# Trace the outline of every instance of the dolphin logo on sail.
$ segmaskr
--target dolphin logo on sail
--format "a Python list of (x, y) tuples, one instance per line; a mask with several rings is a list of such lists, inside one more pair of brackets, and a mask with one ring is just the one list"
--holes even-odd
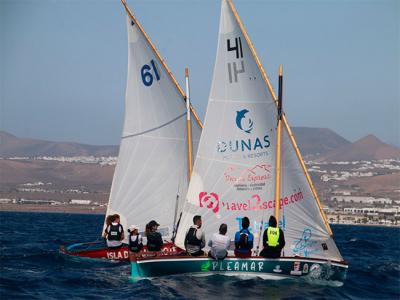
[(253, 128), (253, 121), (249, 118), (247, 117), (246, 119), (246, 114), (250, 111), (246, 109), (242, 109), (244, 110), (237, 111), (236, 120), (236, 124), (239, 129), (247, 133), (251, 133), (251, 132)]

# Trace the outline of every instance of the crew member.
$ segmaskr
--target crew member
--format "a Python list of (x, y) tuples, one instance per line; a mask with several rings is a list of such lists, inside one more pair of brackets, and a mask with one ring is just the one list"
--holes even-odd
[(283, 231), (277, 226), (277, 221), (274, 216), (270, 216), (269, 223), (267, 228), (264, 232), (263, 237), (263, 249), (260, 254), (262, 256), (268, 258), (278, 258), (281, 256), (281, 252), (285, 245), (285, 240)]
[(185, 248), (187, 253), (192, 256), (200, 256), (204, 255), (204, 251), (202, 250), (205, 246), (205, 236), (201, 229), (202, 223), (202, 221), (201, 216), (197, 215), (193, 217), (193, 224), (189, 229), (186, 234), (185, 239)]
[(140, 235), (138, 230), (139, 230), (138, 226), (132, 224), (128, 230), (129, 234), (129, 249), (131, 252), (138, 253), (142, 250), (143, 247), (142, 236)]
[(123, 244), (122, 242), (124, 238), (124, 231), (123, 227), (120, 223), (120, 216), (117, 214), (110, 216), (109, 221), (111, 221), (111, 224), (106, 227), (105, 234), (107, 245), (107, 247), (111, 249), (115, 249), (120, 248)]
[(249, 229), (250, 222), (248, 217), (244, 217), (243, 219), (242, 217), (242, 228), (241, 230), (236, 232), (235, 237), (235, 256), (243, 258), (250, 257), (251, 257), (251, 250), (253, 247), (254, 235), (249, 231), (248, 227)]
[(108, 225), (109, 227), (114, 220), (114, 215), (109, 215), (106, 217), (105, 224), (106, 222), (106, 226), (103, 233), (103, 237), (106, 241), (107, 234), (107, 231)]
[(162, 236), (157, 230), (160, 225), (155, 220), (151, 220), (146, 226), (147, 247), (148, 251), (160, 251), (162, 247), (163, 243)]
[(211, 239), (208, 243), (208, 246), (211, 247), (210, 251), (208, 254), (208, 256), (218, 260), (223, 260), (228, 254), (228, 250), (230, 246), (230, 238), (226, 235), (227, 231), (227, 224), (221, 224), (219, 229), (219, 233), (214, 233)]

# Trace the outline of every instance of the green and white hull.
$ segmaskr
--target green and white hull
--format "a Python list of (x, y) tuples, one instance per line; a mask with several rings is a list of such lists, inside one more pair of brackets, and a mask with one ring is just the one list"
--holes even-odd
[(327, 280), (331, 280), (343, 282), (346, 276), (348, 265), (343, 262), (334, 262), (315, 259), (303, 258), (297, 257), (273, 259), (269, 259), (258, 257), (242, 259), (243, 258), (228, 258), (219, 261), (204, 257), (188, 257), (176, 256), (174, 257), (164, 257), (140, 259), (131, 261), (131, 276), (134, 278), (143, 278), (182, 274), (205, 275), (219, 274), (236, 276), (243, 275), (258, 277), (303, 277), (307, 276), (313, 279)]

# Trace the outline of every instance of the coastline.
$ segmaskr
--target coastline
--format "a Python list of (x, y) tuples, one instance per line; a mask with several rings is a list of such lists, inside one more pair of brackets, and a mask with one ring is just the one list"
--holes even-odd
[(376, 224), (371, 224), (353, 223), (328, 223), (331, 225), (336, 225), (353, 226), (371, 227), (375, 227), (392, 228), (400, 228), (400, 225), (394, 225)]
[(27, 212), (27, 213), (31, 212), (38, 213), (56, 213), (77, 214), (86, 214), (105, 215), (106, 211), (106, 207), (85, 205), (54, 205), (32, 204), (18, 204), (8, 203), (6, 204), (0, 204), (0, 212)]
[[(102, 206), (78, 205), (54, 205), (32, 204), (18, 204), (10, 203), (4, 204), (3, 202), (0, 206), (0, 212), (9, 212), (42, 213), (51, 213), (78, 214), (101, 215), (106, 215), (106, 207)], [(374, 227), (395, 228), (400, 228), (400, 225), (369, 224), (355, 223), (330, 223), (330, 225), (360, 226)]]

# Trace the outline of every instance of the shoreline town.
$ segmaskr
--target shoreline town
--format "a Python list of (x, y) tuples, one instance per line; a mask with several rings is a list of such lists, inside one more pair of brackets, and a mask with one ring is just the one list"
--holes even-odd
[[(42, 204), (35, 204), (5, 203), (0, 203), (0, 212), (12, 212), (35, 213), (52, 213), (75, 214), (104, 215), (106, 214), (106, 207), (104, 206), (85, 204)], [(400, 222), (384, 222), (377, 220), (379, 219), (368, 218), (364, 216), (347, 214), (338, 214), (326, 213), (330, 224), (350, 225), (359, 226), (368, 226), (391, 227), (400, 227)]]
[[(3, 163), (14, 162), (30, 165), (37, 163), (40, 174), (49, 174), (38, 182), (38, 176), (27, 177), (11, 176), (16, 180), (0, 185), (0, 211), (29, 212), (77, 213), (88, 214), (105, 214), (109, 195), (111, 179), (117, 159), (116, 157), (103, 157), (84, 156), (80, 157), (66, 157), (14, 158), (2, 159)], [(400, 226), (400, 159), (385, 159), (383, 160), (328, 162), (313, 160), (306, 161), (309, 172), (316, 187), (329, 222), (335, 224), (374, 225)], [(240, 189), (253, 189), (252, 182), (240, 181)], [(261, 178), (267, 170), (263, 168), (251, 171)], [(54, 170), (65, 170), (62, 174), (57, 173), (58, 177), (54, 175)], [(66, 178), (64, 172), (67, 168), (71, 168), (70, 172)]]

